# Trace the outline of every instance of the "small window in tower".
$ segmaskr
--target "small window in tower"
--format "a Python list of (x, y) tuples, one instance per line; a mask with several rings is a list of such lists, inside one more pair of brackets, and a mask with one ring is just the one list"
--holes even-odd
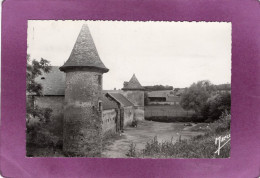
[(42, 80), (46, 79), (44, 78), (46, 77), (41, 77)]
[(99, 101), (98, 106), (100, 113), (102, 110), (102, 103), (103, 102)]
[(98, 84), (101, 85), (102, 85), (102, 75), (98, 75)]
[(95, 106), (92, 106), (92, 114), (96, 113), (95, 112)]

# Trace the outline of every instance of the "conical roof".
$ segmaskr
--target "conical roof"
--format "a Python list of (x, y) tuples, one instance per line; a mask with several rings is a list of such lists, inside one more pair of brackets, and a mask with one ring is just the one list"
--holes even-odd
[(123, 91), (124, 90), (144, 90), (144, 89), (136, 77), (135, 74), (134, 74), (130, 80), (129, 82), (125, 82), (124, 85)]
[(66, 62), (60, 69), (62, 71), (66, 71), (67, 69), (82, 68), (89, 68), (89, 69), (93, 68), (98, 69), (103, 72), (108, 72), (108, 70), (105, 66), (101, 60), (99, 56), (92, 37), (89, 29), (87, 25), (85, 23), (82, 27), (75, 44), (73, 48), (69, 58)]

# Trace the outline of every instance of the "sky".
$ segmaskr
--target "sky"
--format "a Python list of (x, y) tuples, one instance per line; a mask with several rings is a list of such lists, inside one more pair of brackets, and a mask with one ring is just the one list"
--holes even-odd
[(28, 46), (27, 53), (34, 59), (39, 60), (42, 58), (49, 60), (53, 66), (61, 66), (68, 59), (81, 28), (82, 24), (86, 23), (88, 25), (101, 60), (110, 71), (103, 75), (103, 89), (122, 89), (124, 81), (129, 81), (134, 73), (143, 86), (152, 85), (168, 85), (177, 88), (189, 87), (192, 83), (202, 80), (209, 80), (214, 84), (231, 83), (231, 23), (223, 22), (150, 22), (98, 21), (53, 21), (48, 20), (42, 21), (30, 20), (28, 23)]

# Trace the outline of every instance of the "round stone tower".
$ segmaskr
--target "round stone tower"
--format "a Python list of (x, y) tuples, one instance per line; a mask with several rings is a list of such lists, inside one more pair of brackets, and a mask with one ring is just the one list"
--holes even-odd
[(60, 69), (62, 71), (66, 73), (66, 80), (65, 99), (64, 108), (63, 131), (63, 152), (69, 156), (99, 157), (101, 155), (102, 145), (102, 104), (101, 100), (102, 92), (102, 74), (108, 72), (108, 70), (100, 59), (93, 40), (87, 25), (83, 25), (69, 58), (66, 62)]

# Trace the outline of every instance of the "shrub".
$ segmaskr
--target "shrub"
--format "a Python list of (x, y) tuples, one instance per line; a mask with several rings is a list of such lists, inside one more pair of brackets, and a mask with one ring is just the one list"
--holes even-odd
[(126, 152), (126, 156), (131, 157), (137, 157), (136, 148), (136, 144), (134, 144), (133, 142), (129, 145), (129, 149), (127, 153)]
[(223, 132), (227, 130), (230, 130), (231, 121), (231, 117), (230, 113), (226, 110), (227, 111), (223, 112), (219, 119), (220, 120), (215, 121), (212, 125), (212, 126), (214, 130), (214, 132), (218, 134)]
[(62, 124), (61, 120), (63, 118), (60, 116), (56, 118), (56, 117), (51, 120), (51, 116), (52, 110), (49, 108), (41, 109), (37, 107), (36, 106), (32, 113), (27, 115), (27, 120), (26, 124), (27, 128), (26, 133), (27, 155), (28, 156), (51, 156), (56, 154), (54, 153), (58, 150), (61, 152), (63, 144), (62, 137)]
[(196, 122), (194, 123), (203, 122), (204, 120), (204, 118), (194, 115), (195, 116), (189, 117), (178, 117), (180, 116), (175, 117), (167, 116), (169, 117), (165, 116), (155, 116), (145, 117), (145, 121), (146, 120), (161, 122), (170, 122), (168, 123), (175, 122)]
[(137, 120), (133, 120), (131, 126), (133, 127), (137, 127), (138, 121)]

